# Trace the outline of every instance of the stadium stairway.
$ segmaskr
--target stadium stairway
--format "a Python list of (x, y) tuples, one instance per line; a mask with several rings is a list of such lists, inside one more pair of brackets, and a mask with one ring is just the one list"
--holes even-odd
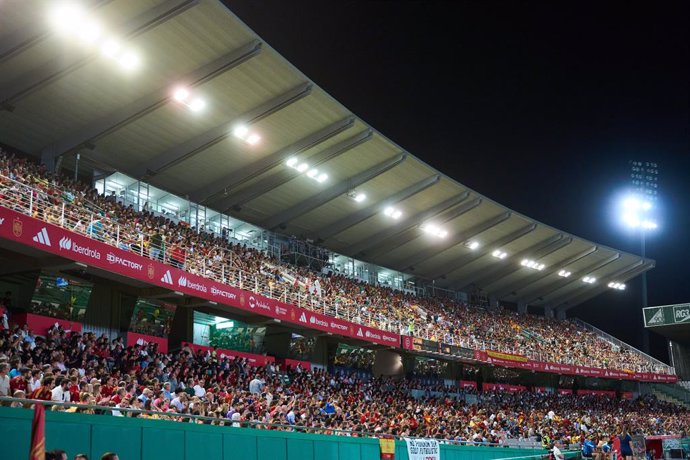
[(651, 389), (653, 394), (660, 400), (674, 403), (690, 409), (690, 391), (678, 384), (653, 384)]

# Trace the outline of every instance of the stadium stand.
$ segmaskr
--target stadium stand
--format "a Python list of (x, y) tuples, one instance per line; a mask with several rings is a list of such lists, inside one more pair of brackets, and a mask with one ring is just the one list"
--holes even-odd
[(256, 292), (359, 324), (365, 324), (378, 329), (481, 350), (491, 350), (521, 355), (538, 361), (642, 372), (668, 373), (669, 369), (631, 348), (620, 347), (570, 321), (508, 312), (473, 308), (451, 299), (425, 298), (337, 275), (325, 276), (307, 269), (280, 263), (258, 250), (245, 245), (231, 244), (220, 236), (203, 232), (147, 211), (137, 212), (131, 206), (125, 207), (109, 196), (101, 196), (87, 185), (58, 176), (50, 176), (36, 163), (3, 153), (0, 203), (9, 208), (26, 212), (30, 207), (32, 216), (113, 246), (163, 262), (197, 275), (240, 288), (248, 286)]

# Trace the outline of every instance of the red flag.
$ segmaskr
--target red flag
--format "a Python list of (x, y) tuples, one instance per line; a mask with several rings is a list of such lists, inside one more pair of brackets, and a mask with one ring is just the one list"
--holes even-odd
[(29, 456), (29, 460), (45, 460), (45, 412), (43, 404), (35, 404), (34, 415), (32, 424), (31, 445)]

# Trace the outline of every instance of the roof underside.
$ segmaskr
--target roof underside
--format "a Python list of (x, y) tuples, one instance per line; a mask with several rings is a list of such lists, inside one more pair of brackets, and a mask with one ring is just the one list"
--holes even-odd
[[(243, 220), (281, 232), (313, 238), (334, 251), (436, 281), (436, 287), (480, 289), (501, 299), (567, 309), (603, 292), (610, 281), (624, 282), (653, 267), (654, 261), (598, 245), (534, 221), (488, 199), (428, 166), (367, 125), (298, 71), (216, 0), (91, 0), (83, 3), (144, 58), (142, 69), (129, 75), (119, 71), (97, 51), (55, 34), (45, 20), (46, 0), (6, 1), (0, 7), (0, 141), (48, 161), (63, 156), (63, 165), (70, 163), (78, 151), (89, 164), (120, 171)], [(173, 89), (183, 83), (206, 98), (208, 109), (196, 115), (171, 99)], [(285, 166), (293, 155), (328, 174), (328, 180), (321, 184)], [(230, 134), (236, 125), (244, 123), (263, 137), (260, 143), (251, 147)], [(426, 234), (419, 227), (431, 221), (449, 231), (443, 240)], [(394, 206), (404, 213), (397, 222), (381, 213), (386, 206)], [(525, 257), (546, 265), (542, 272), (519, 265)], [(346, 195), (353, 189), (367, 194), (367, 201), (358, 204)], [(490, 255), (497, 248), (509, 255), (502, 261)], [(598, 278), (593, 286), (582, 282), (584, 275)], [(469, 240), (481, 243), (476, 251), (466, 247)], [(573, 273), (567, 279), (556, 274), (561, 268)]]

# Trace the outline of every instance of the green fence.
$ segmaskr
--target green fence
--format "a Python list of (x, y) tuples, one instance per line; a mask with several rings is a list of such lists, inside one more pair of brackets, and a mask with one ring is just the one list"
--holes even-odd
[[(312, 434), (214, 426), (158, 420), (80, 414), (48, 411), (46, 415), (46, 445), (48, 450), (59, 448), (67, 452), (70, 459), (77, 453), (82, 452), (97, 460), (105, 451), (116, 451), (121, 460), (320, 460), (376, 460), (380, 459), (378, 439)], [(28, 456), (33, 411), (19, 408), (0, 407), (0, 438), (2, 442), (2, 460), (25, 460)], [(543, 450), (513, 448), (442, 445), (442, 460), (492, 460), (544, 454)], [(404, 442), (398, 441), (396, 445), (396, 459), (407, 460), (407, 454)]]

